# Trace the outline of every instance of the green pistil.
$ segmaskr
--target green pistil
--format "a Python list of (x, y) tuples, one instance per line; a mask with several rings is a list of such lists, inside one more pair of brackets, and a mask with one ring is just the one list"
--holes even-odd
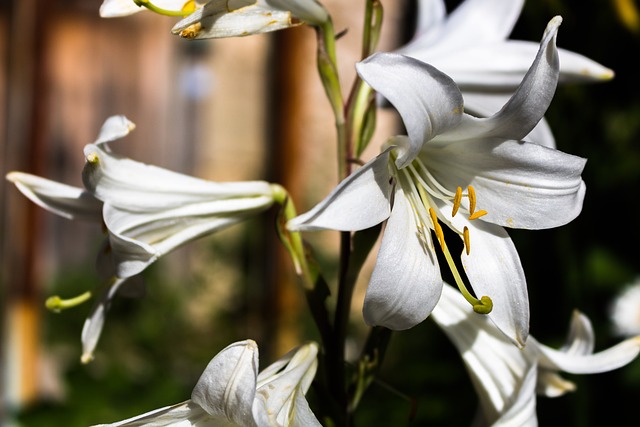
[(53, 296), (48, 298), (45, 303), (46, 308), (54, 312), (58, 313), (65, 309), (71, 308), (79, 305), (85, 302), (90, 299), (92, 295), (90, 291), (86, 292), (73, 298), (67, 299), (63, 299), (58, 296)]
[[(475, 298), (467, 289), (459, 273), (446, 244), (441, 244), (441, 248), (458, 287), (460, 291), (467, 301), (472, 305), (474, 312), (481, 314), (489, 314), (492, 310), (493, 306), (491, 298), (487, 296), (483, 296), (479, 299)], [(444, 242), (443, 238), (442, 242)]]
[[(430, 207), (430, 197), (426, 189), (420, 183), (414, 185), (415, 182), (411, 173), (418, 174), (410, 168), (403, 168), (400, 172), (399, 177), (400, 183), (405, 185), (405, 188), (412, 187), (417, 190), (418, 196), (413, 203), (420, 202), (430, 214), (430, 219), (422, 218), (418, 222), (424, 224), (431, 222), (433, 225), (433, 230), (436, 236), (443, 254), (452, 273), (458, 288), (466, 300), (472, 305), (474, 312), (481, 314), (487, 314), (491, 312), (493, 307), (491, 298), (487, 296), (483, 296), (479, 299), (473, 296), (468, 290), (447, 247), (442, 229), (439, 223), (434, 209)], [(414, 207), (419, 218), (418, 209)], [(408, 197), (411, 192), (406, 192)]]

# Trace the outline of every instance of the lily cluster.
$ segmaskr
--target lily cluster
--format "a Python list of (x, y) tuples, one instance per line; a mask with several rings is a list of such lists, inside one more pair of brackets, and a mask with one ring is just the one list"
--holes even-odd
[[(559, 150), (544, 117), (559, 83), (607, 80), (613, 77), (613, 71), (577, 53), (560, 49), (555, 45), (562, 17), (551, 18), (539, 43), (508, 40), (525, 0), (466, 0), (448, 15), (443, 0), (419, 0), (417, 32), (411, 42), (393, 52), (371, 52), (355, 65), (358, 78), (399, 114), (405, 132), (389, 136), (379, 153), (347, 176), (316, 206), (301, 215), (285, 213), (282, 227), (292, 241), (307, 231), (338, 230), (353, 238), (353, 233), (384, 224), (384, 230), (362, 308), (366, 324), (394, 331), (408, 330), (429, 318), (439, 326), (458, 349), (479, 397), (478, 423), (490, 425), (536, 425), (536, 394), (556, 397), (576, 388), (558, 373), (587, 374), (609, 371), (630, 363), (640, 352), (640, 337), (632, 337), (598, 353), (589, 319), (575, 310), (566, 344), (560, 350), (545, 346), (529, 335), (530, 317), (528, 287), (519, 255), (506, 229), (541, 230), (565, 225), (581, 214), (586, 186), (581, 176), (587, 160)], [(280, 186), (261, 181), (214, 183), (117, 156), (108, 144), (127, 135), (135, 126), (124, 116), (109, 117), (95, 142), (86, 146), (82, 189), (19, 172), (7, 176), (31, 201), (65, 218), (93, 220), (103, 224), (107, 235), (96, 266), (105, 284), (83, 329), (83, 361), (91, 360), (110, 301), (124, 283), (134, 283), (151, 263), (181, 245), (266, 211), (275, 203), (291, 203)], [(212, 425), (263, 426), (320, 426), (305, 397), (314, 379), (322, 347), (314, 343), (304, 344), (258, 374), (258, 344), (249, 340), (229, 345), (211, 361), (187, 401), (107, 426)], [(99, 10), (102, 17), (119, 17), (147, 10), (180, 18), (171, 32), (187, 39), (245, 36), (305, 25), (323, 29), (325, 42), (332, 37), (331, 15), (317, 0), (105, 0)], [(291, 245), (298, 274), (311, 255)], [(455, 288), (444, 282), (442, 268), (455, 279)], [(65, 301), (54, 300), (51, 307), (64, 309)], [(454, 259), (453, 247), (462, 249)], [(320, 73), (337, 69), (334, 64)]]

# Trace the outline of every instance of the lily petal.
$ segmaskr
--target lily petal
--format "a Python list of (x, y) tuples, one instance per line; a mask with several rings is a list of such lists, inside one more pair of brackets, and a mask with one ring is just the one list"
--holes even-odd
[[(481, 44), (503, 40), (510, 35), (522, 9), (525, 0), (466, 0), (452, 11), (446, 24), (446, 31), (442, 33), (443, 39), (437, 42), (450, 48), (466, 47), (471, 39), (477, 44)], [(488, 9), (492, 13), (487, 13)]]
[(326, 229), (345, 231), (355, 231), (369, 228), (380, 223), (389, 217), (391, 192), (390, 175), (388, 167), (389, 155), (389, 148), (382, 153), (358, 169), (343, 181), (322, 201), (309, 211), (296, 217), (287, 223), (287, 228), (293, 231), (321, 230)]
[(207, 422), (208, 414), (198, 405), (190, 400), (178, 404), (161, 408), (116, 423), (95, 425), (91, 427), (215, 427), (220, 425), (220, 423)]
[(395, 194), (393, 210), (385, 228), (381, 245), (373, 272), (365, 296), (363, 309), (364, 319), (367, 324), (383, 326), (393, 330), (403, 330), (413, 327), (427, 318), (439, 300), (442, 287), (442, 281), (430, 234), (418, 235), (414, 214), (400, 186), (398, 186)]
[(422, 36), (426, 36), (428, 32), (432, 31), (436, 27), (443, 23), (446, 17), (446, 6), (444, 0), (419, 0), (418, 3), (416, 33), (413, 39), (417, 40)]
[(317, 0), (265, 0), (265, 3), (278, 9), (291, 12), (295, 18), (299, 19), (309, 24), (319, 25), (325, 22), (329, 19), (329, 15), (324, 7)]
[(287, 425), (291, 427), (304, 427), (308, 426), (313, 427), (321, 427), (320, 423), (311, 409), (299, 386), (297, 387), (294, 396), (294, 402), (293, 406)]
[(540, 365), (549, 369), (561, 370), (569, 373), (578, 374), (591, 374), (605, 372), (619, 368), (627, 364), (636, 358), (640, 353), (640, 336), (625, 340), (614, 346), (600, 352), (592, 354), (572, 354), (550, 348), (542, 344), (538, 344), (541, 354)]
[[(94, 144), (98, 145), (102, 145), (115, 140), (123, 138), (135, 129), (135, 124), (129, 120), (125, 115), (116, 115), (108, 118), (104, 123)], [(105, 150), (109, 151), (107, 146), (105, 144)]]
[[(490, 44), (480, 45), (475, 45), (444, 54), (429, 58), (428, 62), (451, 77), (457, 83), (464, 95), (469, 91), (479, 91), (484, 89), (486, 93), (499, 92), (509, 95), (518, 87), (535, 59), (539, 48), (539, 43), (524, 41), (507, 40)], [(582, 55), (563, 49), (558, 49), (559, 65), (559, 82), (566, 83), (581, 83), (608, 80), (614, 78), (614, 71)]]
[(593, 353), (595, 348), (595, 335), (590, 320), (583, 314), (576, 310), (574, 310), (571, 319), (569, 332), (564, 346), (559, 350), (571, 354), (584, 355)]
[(269, 196), (273, 193), (268, 182), (258, 181), (219, 183), (200, 179), (155, 166), (120, 157), (104, 149), (105, 145), (90, 144), (85, 147), (85, 155), (88, 159), (83, 170), (83, 181), (86, 188), (98, 198), (114, 206), (133, 211), (147, 212), (151, 210), (169, 209), (204, 200), (226, 199), (236, 197)]
[[(465, 107), (465, 111), (473, 116), (486, 117), (491, 116), (501, 109), (504, 104), (508, 101), (509, 95), (498, 93), (491, 93), (468, 91), (463, 92)], [(546, 119), (542, 118), (530, 133), (522, 139), (528, 142), (532, 142), (550, 148), (556, 148), (555, 138)]]
[(93, 358), (93, 354), (100, 338), (107, 312), (113, 298), (120, 288), (124, 283), (126, 279), (115, 278), (99, 290), (99, 295), (96, 299), (90, 313), (84, 323), (81, 335), (81, 339), (83, 351), (81, 358), (82, 363), (89, 363)]
[(127, 277), (139, 273), (158, 258), (195, 239), (240, 222), (249, 216), (267, 209), (274, 201), (268, 197), (247, 198), (220, 200), (192, 204), (168, 210), (145, 212), (132, 212), (115, 207), (108, 203), (104, 204), (103, 215), (105, 223), (110, 233), (110, 241), (116, 268), (115, 274), (119, 277)]
[(192, 401), (203, 408), (210, 416), (223, 420), (227, 420), (238, 425), (250, 427), (256, 425), (251, 410), (256, 390), (256, 383), (258, 372), (258, 346), (253, 340), (247, 340), (229, 345), (211, 360), (195, 386), (191, 396)]
[[(538, 373), (535, 365), (530, 365), (524, 375), (518, 388), (514, 390), (514, 394), (506, 405), (501, 414), (497, 414), (487, 420), (487, 424), (493, 427), (537, 427), (538, 425), (536, 410), (536, 395), (535, 393)], [(492, 412), (485, 410), (485, 414), (489, 414)], [(499, 417), (495, 420), (492, 418)]]
[(551, 102), (556, 89), (559, 73), (559, 64), (557, 51), (555, 43), (558, 29), (562, 21), (561, 17), (557, 16), (548, 23), (536, 58), (522, 81), (513, 95), (498, 113), (488, 118), (476, 118), (466, 115), (460, 125), (451, 132), (437, 136), (439, 141), (445, 141), (491, 137), (497, 137), (507, 139), (521, 140), (531, 131), (542, 118)]
[(7, 180), (12, 181), (22, 193), (33, 202), (39, 206), (53, 213), (68, 219), (81, 219), (86, 220), (101, 221), (102, 202), (83, 189), (71, 186), (29, 174), (20, 172), (11, 172), (6, 175)]
[(303, 21), (295, 20), (290, 10), (281, 10), (267, 4), (263, 1), (251, 1), (235, 2), (228, 0), (212, 0), (173, 26), (172, 33), (190, 39), (198, 39), (232, 37), (244, 36), (274, 31), (301, 25)]
[[(122, 17), (146, 10), (146, 8), (139, 6), (132, 0), (104, 0), (99, 11), (101, 17), (105, 18)], [(154, 4), (163, 9), (175, 11), (180, 11), (189, 0), (153, 0)]]
[[(310, 425), (317, 426), (321, 425), (310, 410), (304, 396), (314, 378), (317, 368), (317, 359), (318, 347), (316, 343), (308, 343), (294, 350), (260, 373), (258, 377), (258, 387), (253, 409), (253, 414), (258, 425), (271, 426), (289, 426), (296, 417), (295, 411), (301, 408), (297, 405), (302, 404), (301, 412), (297, 416), (308, 420)], [(280, 370), (284, 362), (285, 368)], [(308, 424), (299, 424), (303, 426)]]
[(522, 139), (531, 131), (544, 115), (553, 98), (559, 77), (559, 64), (556, 40), (558, 29), (562, 21), (561, 16), (556, 16), (548, 24), (541, 42), (539, 51), (531, 67), (518, 87), (515, 93), (503, 108), (495, 115), (487, 119), (492, 130), (485, 136), (500, 136), (515, 139)]
[(453, 80), (430, 65), (402, 55), (387, 53), (377, 53), (356, 64), (357, 72), (363, 80), (393, 104), (400, 114), (407, 130), (411, 145), (397, 148), (399, 154), (396, 162), (397, 168), (402, 168), (412, 161), (419, 152), (425, 142), (459, 124), (463, 111), (463, 101), (461, 93)]
[(481, 220), (511, 228), (542, 229), (560, 226), (573, 220), (581, 211), (586, 190), (586, 185), (580, 177), (586, 163), (585, 159), (531, 143), (493, 139), (463, 141), (426, 149), (420, 157), (439, 182), (448, 188), (473, 186), (478, 196), (478, 207), (489, 212)]
[(488, 315), (498, 328), (518, 346), (523, 347), (526, 343), (529, 332), (529, 307), (528, 292), (524, 272), (515, 246), (505, 230), (501, 227), (477, 220), (471, 221), (464, 220), (470, 231), (470, 251), (468, 256), (464, 250), (462, 256), (462, 262), (472, 287), (478, 298), (485, 295), (491, 297), (493, 304), (493, 309)]
[(500, 413), (513, 402), (515, 392), (520, 389), (523, 379), (531, 375), (530, 366), (535, 366), (536, 349), (528, 346), (521, 350), (515, 346), (500, 332), (486, 315), (474, 313), (471, 307), (459, 292), (448, 284), (444, 284), (441, 299), (434, 309), (431, 317), (443, 330), (459, 350), (478, 394), (483, 411), (489, 423), (498, 418)]
[(133, 0), (104, 0), (100, 7), (99, 12), (100, 16), (104, 18), (120, 17), (130, 15), (146, 9), (135, 4)]

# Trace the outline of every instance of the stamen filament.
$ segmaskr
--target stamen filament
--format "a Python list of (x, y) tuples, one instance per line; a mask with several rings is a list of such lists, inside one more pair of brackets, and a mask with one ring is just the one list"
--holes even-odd
[(424, 179), (416, 169), (412, 163), (402, 170), (406, 171), (408, 170), (410, 180), (415, 180), (419, 184), (418, 188), (422, 188), (428, 192), (431, 195), (436, 198), (441, 199), (444, 197), (443, 194), (438, 194)]
[(450, 197), (454, 195), (454, 194), (439, 183), (437, 179), (436, 179), (422, 162), (418, 158), (412, 163), (416, 163), (419, 166), (420, 170), (428, 179), (441, 193), (444, 196)]
[[(436, 215), (434, 209), (429, 207), (429, 213), (434, 224), (434, 229), (436, 230), (436, 234), (440, 242), (443, 253), (460, 291), (467, 301), (472, 305), (474, 312), (481, 314), (489, 314), (492, 310), (492, 302), (491, 298), (487, 296), (483, 296), (479, 299), (475, 298), (468, 290), (465, 285), (445, 242), (441, 226), (438, 224)], [(465, 244), (468, 239), (468, 230), (465, 226), (464, 237), (465, 235)]]
[(487, 211), (485, 210), (480, 210), (473, 213), (469, 216), (469, 220), (474, 220), (479, 218), (487, 214)]
[(75, 307), (85, 302), (91, 298), (92, 294), (90, 291), (86, 291), (86, 292), (75, 297), (67, 299), (63, 299), (58, 296), (53, 296), (48, 298), (45, 303), (46, 308), (54, 312), (58, 313), (65, 309)]
[(189, 14), (194, 10), (189, 10), (194, 6), (187, 7), (188, 1), (183, 9), (184, 10), (177, 11), (173, 11), (161, 8), (155, 5), (148, 0), (133, 0), (135, 4), (141, 7), (144, 7), (156, 13), (167, 16), (172, 16), (181, 17)]
[(476, 195), (475, 190), (472, 186), (468, 186), (469, 209), (470, 215), (473, 215), (475, 211), (477, 199), (476, 200)]

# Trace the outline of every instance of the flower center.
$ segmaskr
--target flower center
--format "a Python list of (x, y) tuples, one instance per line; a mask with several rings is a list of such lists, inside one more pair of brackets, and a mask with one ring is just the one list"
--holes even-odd
[(424, 237), (433, 230), (449, 268), (461, 293), (473, 307), (474, 311), (481, 314), (488, 314), (492, 309), (492, 300), (487, 296), (483, 296), (479, 299), (473, 296), (467, 288), (446, 244), (441, 222), (445, 224), (462, 238), (466, 254), (469, 255), (471, 247), (471, 241), (469, 229), (465, 225), (462, 232), (452, 226), (451, 221), (443, 216), (436, 202), (438, 200), (452, 205), (452, 218), (456, 216), (461, 207), (463, 196), (469, 199), (468, 220), (475, 220), (487, 214), (486, 210), (477, 210), (477, 199), (474, 187), (468, 186), (466, 193), (459, 186), (454, 193), (438, 182), (419, 158), (414, 159), (410, 164), (400, 170), (395, 167), (395, 155), (392, 153), (392, 164), (399, 183), (413, 209), (419, 233)]

